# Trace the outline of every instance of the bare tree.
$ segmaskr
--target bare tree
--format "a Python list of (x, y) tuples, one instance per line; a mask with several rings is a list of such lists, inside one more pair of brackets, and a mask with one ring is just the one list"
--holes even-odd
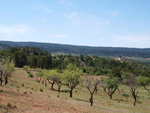
[(106, 85), (106, 79), (103, 77), (101, 77), (100, 81), (100, 85), (103, 89), (106, 94), (106, 87), (107, 83)]
[(137, 78), (134, 76), (133, 76), (129, 77), (129, 78), (124, 80), (123, 83), (124, 83), (129, 86), (131, 94), (132, 94), (132, 96), (134, 99), (133, 105), (136, 106), (136, 103), (138, 95), (137, 86), (138, 88)]
[(99, 83), (100, 83), (98, 79), (94, 80), (93, 78), (87, 77), (84, 82), (84, 86), (87, 88), (90, 93), (91, 96), (90, 96), (89, 100), (91, 104), (92, 107), (93, 105), (93, 96), (98, 87)]

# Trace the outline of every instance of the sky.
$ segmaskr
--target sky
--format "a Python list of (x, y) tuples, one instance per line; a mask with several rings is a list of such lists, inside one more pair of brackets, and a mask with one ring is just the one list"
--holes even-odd
[(150, 48), (150, 0), (0, 0), (0, 40), (7, 41), (22, 41), (43, 42), (50, 43), (69, 44), (73, 45), (94, 46), (117, 47), (127, 47), (146, 48)]

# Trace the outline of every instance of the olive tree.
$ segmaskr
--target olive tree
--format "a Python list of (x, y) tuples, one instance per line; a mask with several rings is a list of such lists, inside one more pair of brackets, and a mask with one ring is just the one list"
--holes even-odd
[(81, 80), (81, 76), (83, 73), (83, 71), (75, 66), (76, 65), (70, 64), (69, 63), (65, 71), (64, 72), (64, 81), (67, 87), (68, 86), (70, 89), (70, 97), (72, 97), (73, 89), (79, 84)]

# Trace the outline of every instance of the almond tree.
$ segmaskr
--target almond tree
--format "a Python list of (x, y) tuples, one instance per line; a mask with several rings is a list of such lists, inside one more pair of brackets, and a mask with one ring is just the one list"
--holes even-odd
[(96, 79), (95, 81), (93, 78), (87, 77), (84, 81), (84, 86), (87, 88), (90, 93), (91, 97), (90, 96), (89, 100), (91, 104), (92, 107), (93, 105), (93, 96), (95, 92), (96, 91), (98, 86), (100, 82), (100, 81)]
[(101, 77), (100, 81), (100, 85), (103, 89), (106, 94), (106, 79), (103, 77)]
[(24, 70), (29, 74), (30, 74), (31, 68), (29, 66), (25, 65), (24, 67), (23, 65)]
[(118, 87), (119, 82), (119, 78), (115, 77), (111, 77), (113, 78), (107, 78), (106, 83), (106, 87), (108, 91), (109, 92), (107, 92), (110, 97), (111, 100), (112, 98), (113, 93), (114, 94)]
[(129, 78), (124, 80), (123, 83), (129, 86), (131, 94), (132, 94), (132, 96), (134, 99), (133, 105), (136, 106), (136, 103), (138, 95), (137, 86), (138, 88), (137, 78), (134, 76), (130, 76)]
[(14, 70), (14, 64), (12, 61), (11, 63), (9, 59), (2, 59), (1, 57), (0, 62), (0, 84), (1, 86), (4, 80), (5, 82), (5, 86), (8, 82), (8, 77), (11, 76), (11, 75)]
[(150, 78), (149, 77), (141, 76), (140, 77), (139, 76), (137, 80), (138, 84), (139, 84), (144, 87), (144, 89), (148, 91), (149, 93), (150, 91), (150, 89), (146, 89), (148, 88), (146, 86), (150, 84)]
[(49, 82), (50, 85), (51, 83), (51, 89), (54, 90), (54, 84), (56, 83), (57, 77), (56, 77), (58, 74), (59, 73), (55, 70), (46, 70), (44, 74), (44, 78)]
[(60, 93), (61, 86), (63, 85), (63, 74), (59, 73), (58, 75), (57, 73), (56, 79), (56, 83), (58, 87), (58, 92)]
[(83, 71), (75, 66), (75, 65), (72, 64), (68, 64), (67, 68), (64, 72), (64, 81), (67, 87), (68, 86), (70, 89), (70, 97), (72, 97), (73, 89), (79, 84), (81, 80), (81, 76), (83, 73)]

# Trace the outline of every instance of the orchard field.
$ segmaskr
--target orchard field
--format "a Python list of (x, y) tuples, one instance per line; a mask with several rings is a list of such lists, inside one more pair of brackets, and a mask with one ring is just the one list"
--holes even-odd
[[(54, 90), (51, 90), (50, 84), (48, 84), (46, 88), (42, 83), (36, 82), (36, 80), (35, 76), (37, 72), (33, 70), (30, 72), (33, 74), (33, 78), (29, 77), (27, 73), (24, 69), (20, 68), (15, 68), (15, 70), (12, 75), (11, 78), (8, 78), (8, 82), (9, 82), (6, 86), (4, 85), (0, 87), (0, 112), (3, 113), (23, 113), (21, 112), (30, 113), (38, 113), (36, 112), (43, 113), (70, 113), (74, 112), (75, 113), (79, 112), (84, 113), (82, 112), (89, 113), (121, 113), (119, 112), (126, 113), (148, 113), (150, 110), (150, 93), (147, 92), (144, 88), (139, 86), (137, 89), (138, 91), (138, 99), (136, 103), (136, 106), (133, 105), (134, 99), (133, 99), (128, 86), (123, 85), (119, 85), (118, 90), (113, 94), (113, 98), (111, 100), (109, 97), (103, 90), (104, 89), (100, 86), (98, 87), (98, 91), (95, 95), (94, 93), (94, 98), (93, 100), (94, 102), (92, 107), (89, 102), (90, 94), (86, 87), (85, 87), (81, 84), (78, 85), (73, 91), (73, 96), (71, 99), (69, 96), (68, 87), (64, 86), (64, 84), (61, 88), (61, 90), (60, 95), (57, 90), (57, 85), (54, 85)], [(101, 76), (96, 76), (94, 77), (100, 79)]]

